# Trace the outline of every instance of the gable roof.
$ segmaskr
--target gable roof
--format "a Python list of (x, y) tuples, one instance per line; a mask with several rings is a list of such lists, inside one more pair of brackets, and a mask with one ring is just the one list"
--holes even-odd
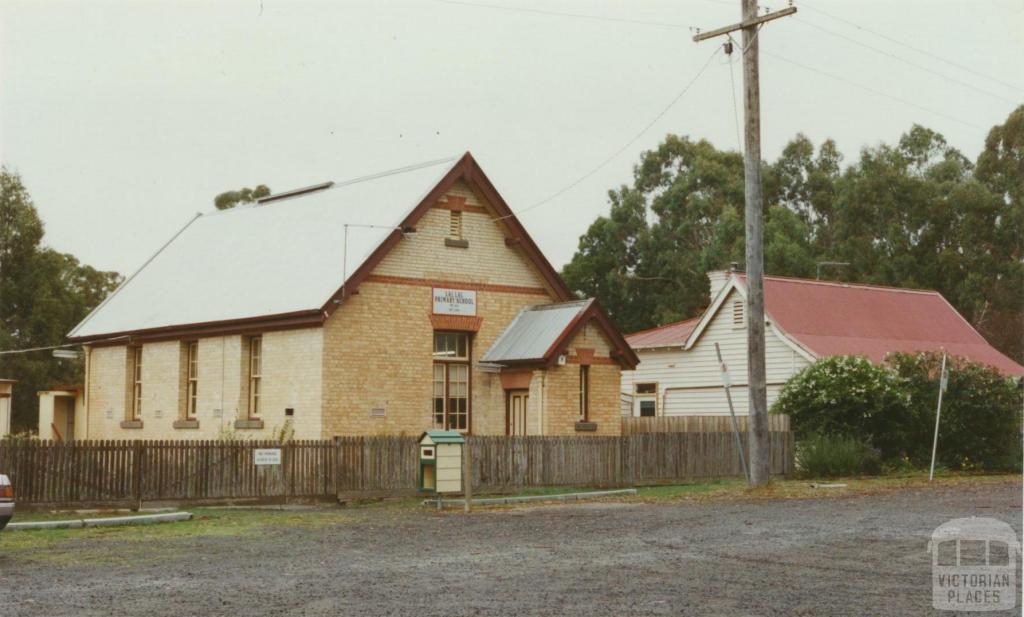
[(632, 368), (639, 362), (626, 341), (606, 316), (595, 299), (524, 307), (511, 321), (481, 358), (481, 362), (488, 363), (517, 365), (526, 364), (552, 364), (578, 330), (591, 320), (596, 320), (613, 347), (613, 355), (620, 363)]
[[(778, 332), (815, 357), (838, 355), (864, 355), (874, 362), (880, 362), (891, 352), (945, 351), (992, 367), (1007, 375), (1024, 375), (1024, 367), (995, 349), (936, 291), (840, 283), (783, 277), (765, 276), (765, 314)], [(746, 296), (746, 276), (737, 272), (721, 290), (690, 336), (687, 349), (695, 344), (711, 319), (733, 289)]]
[(570, 292), (468, 151), (460, 159), (446, 159), (338, 183), (329, 189), (297, 197), (197, 215), (68, 334), (71, 341), (86, 342), (121, 336), (171, 336), (185, 332), (220, 333), (247, 328), (287, 327), (320, 324), (349, 295), (411, 227), (459, 180), (480, 192), (496, 212), (506, 232), (532, 262), (554, 295), (563, 300), (571, 298)]
[(684, 347), (689, 336), (700, 319), (696, 317), (636, 332), (625, 336), (626, 340), (633, 349), (648, 349), (670, 347)]
[(431, 443), (436, 444), (465, 444), (465, 438), (462, 434), (456, 431), (444, 430), (431, 430), (421, 434), (418, 441), (423, 444), (424, 438), (429, 438)]

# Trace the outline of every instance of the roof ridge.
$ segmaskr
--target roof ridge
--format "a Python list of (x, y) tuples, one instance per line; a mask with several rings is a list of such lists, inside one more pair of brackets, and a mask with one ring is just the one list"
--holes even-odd
[[(630, 337), (652, 332), (666, 328), (683, 324), (684, 323), (692, 321), (698, 321), (702, 316), (697, 316), (689, 318), (650, 328), (634, 332), (625, 335), (623, 336)], [(706, 308), (702, 310), (702, 314), (707, 309)]]
[(528, 307), (524, 307), (524, 311), (530, 311), (551, 310), (576, 305), (582, 306), (591, 302), (594, 298), (586, 298), (588, 299), (574, 300), (569, 301), (532, 305)]
[[(285, 197), (286, 190), (275, 195), (279, 198), (260, 203), (259, 199), (249, 202), (239, 203), (229, 208), (214, 210), (203, 214), (205, 216), (227, 214), (232, 212), (262, 209), (285, 202), (294, 202), (308, 196), (321, 194), (328, 191), (366, 182), (420, 170), (456, 161), (460, 156), (453, 156), (366, 174), (341, 181), (332, 181), (331, 185), (318, 190), (311, 191)], [(276, 197), (272, 193), (268, 198)]]
[[(792, 277), (776, 275), (764, 275), (765, 280), (775, 280), (785, 282), (791, 282), (833, 287), (850, 288), (859, 288), (883, 291), (898, 292), (927, 295), (941, 295), (937, 290), (924, 288), (918, 289), (906, 287), (900, 287), (866, 283), (830, 281), (823, 281), (796, 277)], [(736, 273), (738, 277), (746, 279), (746, 273)]]

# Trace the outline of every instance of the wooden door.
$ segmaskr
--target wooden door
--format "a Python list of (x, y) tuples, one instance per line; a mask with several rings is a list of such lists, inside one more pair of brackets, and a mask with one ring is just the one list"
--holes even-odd
[(507, 392), (507, 435), (522, 436), (527, 434), (527, 426), (528, 414), (527, 414), (529, 394), (529, 390), (515, 390)]

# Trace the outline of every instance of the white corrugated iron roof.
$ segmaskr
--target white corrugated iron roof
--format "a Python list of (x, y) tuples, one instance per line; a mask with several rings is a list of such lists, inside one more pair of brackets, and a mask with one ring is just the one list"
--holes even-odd
[(386, 175), (380, 174), (337, 184), (328, 190), (265, 204), (247, 205), (197, 216), (71, 332), (70, 337), (89, 337), (172, 326), (281, 315), (319, 309), (435, 186), (455, 164), (454, 158)]
[(499, 336), (483, 356), (480, 362), (491, 363), (537, 360), (543, 359), (550, 348), (579, 315), (589, 307), (593, 300), (578, 301), (532, 306), (522, 309)]

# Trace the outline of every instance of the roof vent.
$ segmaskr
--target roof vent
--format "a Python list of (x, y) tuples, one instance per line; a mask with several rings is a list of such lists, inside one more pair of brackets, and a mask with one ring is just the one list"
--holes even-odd
[(742, 300), (735, 300), (732, 305), (732, 315), (734, 328), (742, 327), (744, 323), (744, 308)]
[(334, 186), (335, 182), (331, 181), (318, 184), (270, 195), (256, 200), (258, 204), (262, 204), (294, 197), (300, 196), (319, 191), (326, 190)]

